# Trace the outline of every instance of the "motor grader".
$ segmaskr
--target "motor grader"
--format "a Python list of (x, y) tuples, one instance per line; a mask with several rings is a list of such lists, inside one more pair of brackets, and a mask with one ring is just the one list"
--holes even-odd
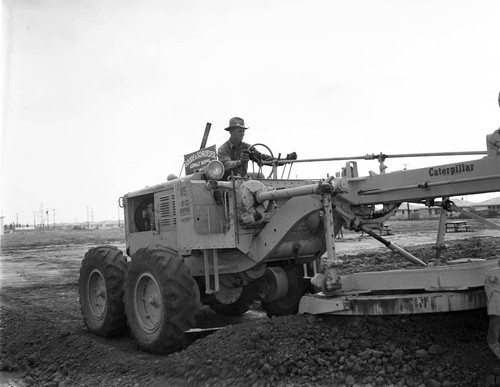
[[(238, 315), (245, 313), (256, 300), (270, 317), (296, 313), (333, 313), (356, 314), (405, 313), (456, 310), (481, 306), (480, 288), (489, 264), (469, 262), (463, 265), (445, 266), (439, 263), (447, 211), (460, 210), (449, 200), (451, 196), (500, 191), (500, 134), (498, 130), (487, 138), (487, 150), (452, 154), (479, 154), (480, 158), (464, 162), (386, 173), (384, 159), (411, 155), (369, 155), (358, 157), (366, 160), (377, 159), (381, 170), (359, 177), (356, 158), (334, 158), (310, 160), (285, 160), (257, 161), (257, 168), (270, 167), (271, 174), (265, 178), (260, 169), (253, 177), (221, 179), (225, 167), (217, 160), (212, 160), (195, 172), (181, 177), (171, 176), (163, 183), (128, 193), (121, 198), (125, 217), (126, 253), (110, 245), (90, 248), (82, 262), (79, 283), (81, 308), (88, 331), (108, 338), (128, 331), (141, 349), (155, 354), (169, 353), (182, 347), (184, 333), (195, 326), (195, 316), (201, 305), (209, 305), (217, 314)], [(376, 230), (397, 211), (402, 202), (422, 203), (442, 206), (436, 246), (435, 265), (429, 265), (383, 237)], [(387, 273), (362, 273), (341, 277), (337, 269), (344, 263), (336, 256), (335, 239), (342, 227), (368, 234), (422, 269), (403, 272), (389, 278)], [(348, 159), (341, 172), (318, 181), (278, 178), (278, 170), (296, 163)], [(475, 298), (466, 292), (472, 288)]]

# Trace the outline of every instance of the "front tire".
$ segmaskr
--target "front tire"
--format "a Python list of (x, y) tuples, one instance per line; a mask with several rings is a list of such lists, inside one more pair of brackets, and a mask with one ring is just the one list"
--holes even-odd
[(103, 246), (90, 249), (85, 255), (80, 269), (79, 288), (81, 309), (85, 324), (89, 332), (99, 336), (106, 337), (118, 336), (126, 332), (127, 327), (123, 299), (123, 286), (127, 265), (126, 259), (118, 248), (111, 246)]
[(195, 314), (198, 308), (198, 286), (182, 260), (175, 251), (161, 246), (140, 248), (133, 256), (125, 281), (125, 309), (131, 334), (139, 347), (145, 351), (157, 354), (163, 354), (170, 353), (182, 348), (185, 331), (195, 326)]

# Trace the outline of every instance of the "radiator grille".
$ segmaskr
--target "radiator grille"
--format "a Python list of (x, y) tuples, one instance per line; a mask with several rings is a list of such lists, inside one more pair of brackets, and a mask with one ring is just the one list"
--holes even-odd
[(166, 227), (174, 227), (176, 224), (175, 198), (174, 193), (169, 195), (161, 196), (160, 199), (160, 225)]

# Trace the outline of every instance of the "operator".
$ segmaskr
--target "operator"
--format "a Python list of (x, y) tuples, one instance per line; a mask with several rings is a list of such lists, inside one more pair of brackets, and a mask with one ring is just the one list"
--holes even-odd
[[(243, 177), (247, 175), (248, 162), (250, 159), (250, 145), (242, 141), (248, 127), (246, 127), (243, 119), (239, 117), (232, 117), (229, 122), (229, 126), (224, 130), (229, 131), (230, 135), (229, 140), (222, 144), (218, 151), (218, 159), (224, 164), (225, 172), (223, 179), (227, 179), (231, 174)], [(258, 157), (262, 157), (262, 160), (272, 160), (271, 156), (261, 154), (253, 148), (252, 151)]]
[[(260, 164), (260, 160), (267, 161), (272, 161), (273, 157), (259, 152), (247, 143), (243, 142), (243, 138), (248, 127), (246, 127), (243, 119), (239, 117), (232, 117), (229, 122), (229, 126), (225, 130), (230, 132), (230, 136), (229, 140), (222, 144), (218, 150), (218, 159), (224, 164), (225, 172), (223, 179), (227, 179), (231, 174), (243, 177), (247, 176), (248, 161), (251, 160)], [(294, 160), (297, 156), (294, 152), (286, 156), (288, 160)]]
[[(496, 267), (487, 273), (487, 274), (484, 286), (487, 298), (487, 312), (490, 317), (489, 326), (487, 334), (487, 341), (488, 345), (498, 358), (500, 359), (500, 267)], [(500, 266), (500, 259), (499, 264)]]

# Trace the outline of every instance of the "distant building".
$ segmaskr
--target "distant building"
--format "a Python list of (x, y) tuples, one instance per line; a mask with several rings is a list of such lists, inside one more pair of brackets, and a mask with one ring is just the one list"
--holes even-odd
[(118, 229), (123, 227), (123, 221), (112, 221), (109, 220), (105, 221), (97, 222), (97, 224), (96, 224), (99, 229)]
[(485, 217), (500, 217), (500, 197), (496, 197), (479, 203), (472, 204), (471, 212), (479, 215)]
[(111, 229), (117, 229), (124, 228), (124, 221), (104, 220), (106, 221), (90, 222), (92, 223), (83, 222), (79, 222), (62, 224), (58, 225), (58, 229), (75, 230), (88, 230)]
[(433, 206), (429, 207), (421, 204), (407, 203), (406, 202), (401, 204), (397, 212), (396, 213), (395, 217), (399, 219), (408, 219), (413, 220), (422, 219), (426, 219), (439, 218), (441, 211), (441, 207), (437, 206)]
[(33, 232), (35, 231), (35, 227), (33, 226), (16, 226), (14, 231), (17, 232)]
[[(396, 219), (430, 219), (439, 218), (441, 213), (441, 206), (431, 206), (429, 207), (422, 204), (408, 203), (405, 202), (401, 204), (395, 216)], [(452, 202), (458, 207), (465, 210), (483, 217), (500, 217), (500, 196), (480, 203), (475, 203), (460, 199), (451, 198)], [(456, 211), (452, 211), (448, 213), (448, 217), (455, 218), (464, 217), (464, 215)]]

